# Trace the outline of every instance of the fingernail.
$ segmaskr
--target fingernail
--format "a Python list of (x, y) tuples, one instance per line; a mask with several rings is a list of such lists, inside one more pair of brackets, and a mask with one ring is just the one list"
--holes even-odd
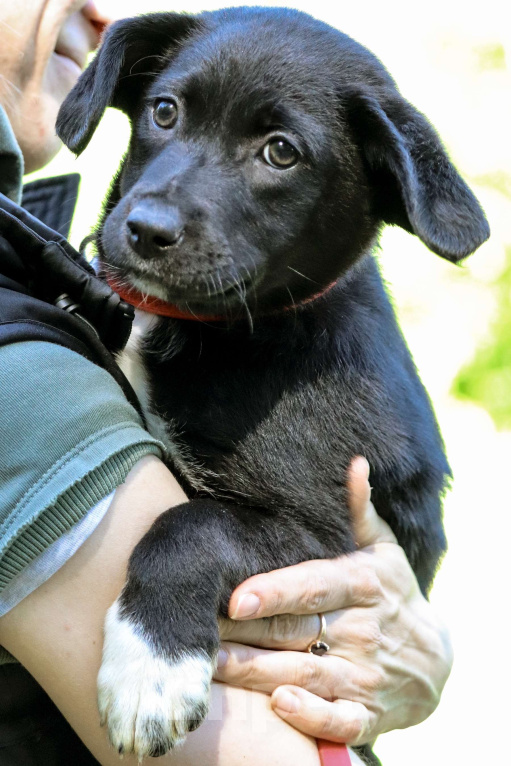
[(298, 712), (299, 706), (299, 700), (297, 696), (288, 690), (281, 690), (275, 698), (275, 703), (274, 705), (275, 709), (287, 713), (294, 713)]
[(228, 660), (228, 654), (225, 650), (221, 649), (220, 649), (218, 653), (217, 660), (217, 668), (222, 668), (227, 664)]
[(254, 594), (249, 593), (242, 596), (238, 603), (237, 607), (232, 615), (232, 619), (241, 619), (250, 617), (256, 614), (261, 605), (260, 599)]

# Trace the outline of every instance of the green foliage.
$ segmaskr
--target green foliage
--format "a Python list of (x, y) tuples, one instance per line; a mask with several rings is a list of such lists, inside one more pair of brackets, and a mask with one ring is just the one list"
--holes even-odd
[(490, 329), (489, 337), (476, 352), (473, 360), (460, 371), (453, 384), (453, 393), (460, 398), (469, 399), (482, 406), (488, 411), (499, 429), (511, 428), (511, 247), (507, 251), (506, 267), (496, 283), (497, 307), (497, 315)]
[(486, 186), (497, 191), (502, 194), (511, 198), (511, 174), (501, 170), (498, 170), (478, 176), (473, 179), (475, 183), (482, 186)]
[(478, 66), (481, 71), (497, 69), (505, 70), (506, 66), (506, 56), (504, 46), (499, 43), (490, 43), (474, 49), (478, 59)]

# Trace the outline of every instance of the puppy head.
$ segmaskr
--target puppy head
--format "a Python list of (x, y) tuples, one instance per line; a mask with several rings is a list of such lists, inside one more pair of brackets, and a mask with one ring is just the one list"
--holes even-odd
[(150, 294), (203, 314), (232, 309), (244, 302), (251, 307), (265, 310), (305, 299), (326, 287), (367, 251), (384, 222), (399, 225), (420, 237), (432, 251), (456, 263), (476, 249), (489, 235), (488, 224), (476, 200), (450, 162), (437, 135), (426, 119), (402, 98), (386, 70), (370, 52), (346, 36), (298, 11), (242, 8), (190, 16), (165, 12), (115, 23), (107, 33), (99, 53), (62, 106), (57, 125), (58, 136), (77, 154), (87, 145), (107, 105), (125, 110), (133, 124), (130, 147), (111, 190), (99, 232), (100, 255), (123, 279)]

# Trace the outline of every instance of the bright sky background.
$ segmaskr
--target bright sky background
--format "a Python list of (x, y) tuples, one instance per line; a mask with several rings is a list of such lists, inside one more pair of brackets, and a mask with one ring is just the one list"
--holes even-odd
[[(508, 473), (511, 469), (511, 432), (498, 432), (488, 414), (477, 406), (459, 403), (449, 395), (452, 379), (485, 337), (495, 309), (493, 285), (504, 265), (505, 247), (511, 247), (511, 28), (506, 1), (467, 2), (430, 0), (427, 4), (392, 0), (351, 3), (299, 0), (291, 3), (244, 3), (248, 5), (292, 5), (332, 24), (372, 49), (391, 71), (404, 95), (431, 119), (445, 141), (453, 159), (482, 202), (492, 226), (492, 237), (463, 268), (456, 268), (433, 255), (413, 237), (397, 229), (386, 229), (380, 259), (411, 349), (423, 379), (433, 399), (455, 476), (454, 488), (445, 502), (445, 521), (451, 548), (435, 584), (432, 600), (450, 625), (456, 652), (455, 666), (438, 711), (419, 727), (384, 735), (376, 748), (385, 766), (474, 765), (508, 761), (505, 741), (509, 726), (511, 674), (509, 660), (510, 507)], [(113, 113), (106, 118), (88, 150), (77, 162), (63, 151), (51, 166), (54, 173), (76, 169), (83, 174), (82, 192), (71, 238), (77, 245), (93, 224), (103, 195), (126, 144), (127, 128), (123, 116)], [(190, 1), (180, 6), (149, 0), (101, 0), (117, 16), (153, 10), (210, 10), (221, 6), (208, 0)]]

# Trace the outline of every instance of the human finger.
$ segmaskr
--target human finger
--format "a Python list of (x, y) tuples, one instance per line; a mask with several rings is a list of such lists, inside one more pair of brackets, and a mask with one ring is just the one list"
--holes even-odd
[(301, 615), (284, 614), (266, 618), (251, 620), (220, 620), (220, 635), (222, 640), (250, 645), (269, 649), (302, 651), (306, 649), (311, 642), (316, 639), (320, 631), (320, 622), (317, 614)]
[[(393, 603), (388, 609), (382, 608), (369, 609), (365, 607), (340, 610), (326, 614), (326, 634), (323, 638), (330, 647), (329, 654), (355, 662), (362, 660), (366, 662), (375, 657), (390, 639), (384, 632), (385, 627), (381, 620), (392, 619), (396, 612), (396, 607)], [(271, 618), (248, 621), (230, 621), (226, 627), (221, 626), (221, 640), (267, 649), (304, 652), (312, 642), (318, 640), (321, 628), (321, 623), (317, 615), (298, 616), (292, 615), (279, 615)]]
[(331, 655), (317, 656), (309, 652), (283, 651), (271, 651), (229, 642), (222, 642), (218, 660), (218, 666), (214, 676), (217, 681), (268, 693), (283, 685), (298, 686), (326, 699), (342, 698), (364, 700), (379, 683), (381, 679), (368, 668), (362, 669), (346, 659)]
[(243, 582), (232, 594), (229, 606), (229, 617), (235, 620), (252, 619), (280, 614), (311, 614), (331, 611), (355, 605), (362, 606), (376, 605), (381, 597), (381, 583), (373, 568), (369, 566), (362, 566), (348, 555), (342, 558), (310, 561), (268, 573), (256, 575)]
[(348, 497), (348, 504), (352, 513), (361, 513), (370, 501), (371, 495), (371, 487), (369, 481), (369, 477), (370, 469), (368, 461), (362, 456), (357, 456), (352, 461), (348, 469), (347, 481)]
[[(373, 606), (381, 595), (381, 586), (375, 573), (370, 567), (361, 567), (359, 561), (354, 561), (352, 555), (341, 558), (307, 562), (268, 573), (256, 575), (242, 583), (231, 596), (228, 615), (234, 620), (253, 619), (280, 614), (307, 614), (330, 611), (355, 605), (364, 606)], [(379, 517), (370, 501), (369, 466), (364, 457), (358, 457), (353, 460), (348, 473), (350, 508), (355, 538), (360, 549), (380, 543), (396, 543), (396, 539), (389, 526)]]
[(350, 513), (355, 540), (359, 549), (380, 543), (397, 543), (395, 536), (389, 526), (377, 513), (371, 501), (371, 489), (369, 481), (369, 464), (363, 456), (356, 456), (349, 467), (347, 483)]
[(354, 745), (364, 744), (371, 739), (371, 730), (377, 717), (375, 713), (371, 712), (364, 704), (346, 699), (337, 699), (332, 702), (324, 699), (300, 687), (288, 686), (281, 686), (274, 691), (271, 698), (271, 704), (274, 711), (287, 722), (304, 733), (317, 738)]

